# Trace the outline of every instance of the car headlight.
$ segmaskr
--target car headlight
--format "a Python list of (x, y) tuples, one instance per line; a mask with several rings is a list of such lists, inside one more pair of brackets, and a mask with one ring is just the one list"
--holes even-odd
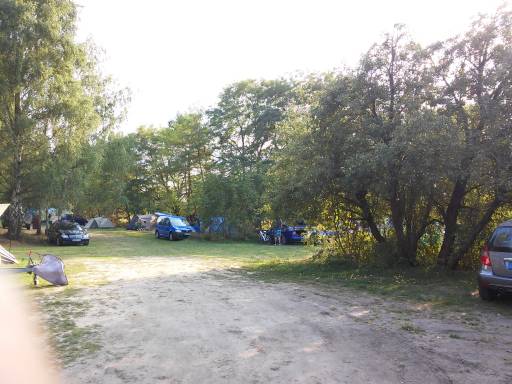
[(89, 234), (88, 233), (84, 233), (83, 235), (83, 239), (89, 239)]
[(69, 236), (68, 235), (63, 233), (62, 235), (61, 233), (61, 237), (64, 238), (68, 238)]
[(179, 229), (176, 229), (175, 231), (176, 233), (180, 233), (183, 231)]

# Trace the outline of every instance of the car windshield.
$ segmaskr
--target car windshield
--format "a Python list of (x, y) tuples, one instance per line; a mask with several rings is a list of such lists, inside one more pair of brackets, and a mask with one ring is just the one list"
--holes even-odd
[(58, 227), (59, 229), (68, 230), (79, 230), (81, 229), (79, 225), (77, 223), (71, 222), (61, 222)]
[(508, 251), (512, 250), (512, 227), (499, 227), (495, 232), (492, 238), (491, 245), (491, 250), (500, 251)]
[(188, 226), (189, 224), (185, 219), (177, 217), (170, 217), (171, 225), (176, 226)]

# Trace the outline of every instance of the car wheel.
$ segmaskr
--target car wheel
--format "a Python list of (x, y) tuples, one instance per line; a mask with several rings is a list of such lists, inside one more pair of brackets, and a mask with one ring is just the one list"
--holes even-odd
[(83, 244), (86, 246), (90, 245), (89, 244), (89, 241), (85, 241)]
[(156, 230), (155, 233), (155, 238), (158, 239), (160, 238), (159, 232)]
[(497, 297), (497, 293), (496, 291), (489, 288), (483, 287), (479, 287), (479, 294), (481, 299), (485, 301), (489, 301), (493, 300)]
[(61, 246), (62, 246), (63, 243), (61, 238), (59, 237), (57, 237), (56, 240), (56, 245)]

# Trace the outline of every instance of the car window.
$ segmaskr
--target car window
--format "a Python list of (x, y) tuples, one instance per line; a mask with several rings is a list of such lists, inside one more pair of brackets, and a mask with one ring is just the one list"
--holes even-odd
[(171, 217), (170, 220), (172, 225), (175, 226), (186, 226), (190, 225), (188, 223), (185, 219), (177, 217)]
[(498, 227), (492, 236), (490, 243), (490, 250), (500, 252), (512, 252), (512, 227)]
[(62, 222), (58, 225), (60, 229), (69, 230), (79, 230), (80, 228), (80, 227), (77, 223), (71, 222)]

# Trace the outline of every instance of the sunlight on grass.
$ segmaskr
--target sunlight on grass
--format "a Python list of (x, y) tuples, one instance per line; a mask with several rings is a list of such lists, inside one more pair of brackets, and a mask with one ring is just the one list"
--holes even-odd
[(223, 241), (211, 241), (191, 239), (183, 241), (170, 241), (163, 239), (155, 239), (152, 232), (128, 231), (121, 229), (114, 230), (90, 230), (91, 242), (89, 246), (67, 246), (59, 247), (48, 244), (27, 244), (15, 245), (11, 251), (19, 258), (27, 255), (30, 250), (35, 254), (53, 253), (64, 259), (71, 257), (122, 257), (145, 256), (165, 256), (216, 257), (234, 259), (267, 259), (272, 258), (281, 259), (300, 258), (313, 254), (310, 248), (302, 246), (269, 246), (251, 242)]
[(306, 259), (294, 260), (262, 260), (246, 263), (244, 269), (251, 277), (270, 282), (280, 282), (285, 281), (303, 283), (328, 284), (332, 287), (336, 286), (364, 291), (384, 297), (408, 301), (440, 310), (458, 308), (493, 308), (505, 314), (512, 314), (508, 298), (492, 303), (483, 303), (474, 293), (476, 289), (476, 281), (475, 274), (471, 272), (444, 272), (426, 271), (416, 268), (389, 269), (369, 268), (357, 268), (347, 264), (325, 264)]
[[(122, 229), (106, 230), (90, 230), (91, 241), (89, 246), (58, 246), (37, 241), (35, 235), (25, 235), (27, 241), (21, 243), (13, 242), (12, 253), (19, 259), (19, 266), (25, 266), (28, 262), (29, 252), (36, 263), (41, 255), (48, 253), (54, 254), (62, 258), (65, 264), (65, 268), (69, 281), (69, 286), (63, 289), (103, 284), (109, 282), (99, 273), (92, 273), (101, 269), (103, 262), (110, 268), (112, 274), (116, 274), (115, 265), (124, 261), (141, 257), (186, 257), (219, 261), (219, 265), (242, 264), (250, 264), (268, 261), (301, 260), (312, 255), (315, 250), (310, 247), (300, 246), (272, 246), (251, 242), (227, 241), (211, 241), (195, 239), (190, 239), (183, 241), (170, 241), (163, 239), (155, 239), (152, 232), (128, 231)], [(21, 274), (17, 277), (24, 285), (30, 287), (32, 283), (32, 276), (27, 274)], [(40, 280), (41, 287), (50, 286), (46, 282)], [(95, 266), (94, 271), (90, 267)]]

